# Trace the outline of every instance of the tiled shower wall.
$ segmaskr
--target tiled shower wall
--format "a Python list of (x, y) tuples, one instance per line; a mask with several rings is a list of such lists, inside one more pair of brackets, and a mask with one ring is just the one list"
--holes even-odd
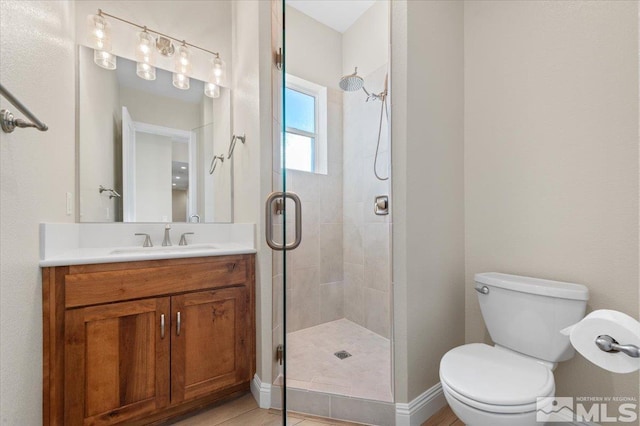
[[(303, 238), (300, 246), (287, 254), (287, 333), (344, 317), (343, 262), (343, 184), (342, 104), (343, 94), (337, 90), (328, 88), (328, 139), (328, 171), (327, 175), (291, 170), (287, 170), (287, 191), (295, 192), (301, 198), (302, 204)], [(293, 214), (289, 214), (286, 221), (293, 225)], [(294, 208), (288, 206), (288, 212), (292, 212)]]
[[(363, 91), (344, 93), (344, 119), (343, 123), (344, 135), (344, 275), (344, 317), (349, 319), (386, 338), (390, 338), (391, 274), (390, 239), (391, 216), (379, 216), (374, 214), (374, 198), (378, 195), (390, 195), (390, 179), (382, 181), (376, 178), (373, 170), (380, 119), (381, 101), (366, 102), (366, 96)], [(387, 114), (383, 115), (381, 137), (377, 165), (378, 176), (385, 178), (390, 176), (390, 167)], [(383, 90), (387, 68), (386, 64), (364, 78), (368, 90), (377, 93)]]

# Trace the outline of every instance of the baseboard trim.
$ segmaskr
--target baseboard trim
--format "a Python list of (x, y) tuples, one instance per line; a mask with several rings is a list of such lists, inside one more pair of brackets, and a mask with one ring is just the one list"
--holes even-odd
[(267, 383), (263, 383), (260, 378), (256, 373), (250, 385), (251, 392), (254, 398), (258, 404), (260, 408), (268, 409), (271, 408), (271, 385)]
[(408, 403), (396, 403), (396, 426), (419, 426), (427, 420), (434, 414), (446, 405), (446, 401), (440, 382), (430, 388)]

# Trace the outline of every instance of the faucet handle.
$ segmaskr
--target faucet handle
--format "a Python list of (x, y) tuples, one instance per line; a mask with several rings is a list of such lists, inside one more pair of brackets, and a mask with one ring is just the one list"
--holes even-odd
[(187, 232), (182, 234), (179, 242), (179, 246), (186, 246), (188, 245), (186, 237), (186, 235), (192, 235), (195, 233), (193, 232)]
[(133, 235), (140, 236), (145, 236), (145, 241), (144, 239), (143, 247), (153, 247), (153, 245), (149, 234), (143, 233), (136, 233)]

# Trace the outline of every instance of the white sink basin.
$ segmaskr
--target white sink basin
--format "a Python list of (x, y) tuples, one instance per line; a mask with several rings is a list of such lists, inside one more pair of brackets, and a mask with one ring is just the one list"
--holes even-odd
[(223, 248), (214, 244), (192, 244), (194, 245), (182, 246), (177, 245), (175, 246), (143, 247), (131, 247), (112, 250), (109, 254), (112, 255), (124, 255), (147, 254), (174, 254), (213, 250)]
[[(66, 223), (62, 224), (40, 224), (41, 243), (40, 266), (44, 267), (154, 260), (176, 259), (183, 258), (255, 254), (255, 224), (185, 223), (172, 223), (172, 232), (175, 239), (173, 246), (164, 247), (160, 245), (162, 225), (151, 223)], [(142, 247), (142, 239), (136, 233), (153, 234), (157, 247)], [(181, 247), (178, 243), (178, 236), (190, 232), (195, 234), (188, 239), (189, 245)]]

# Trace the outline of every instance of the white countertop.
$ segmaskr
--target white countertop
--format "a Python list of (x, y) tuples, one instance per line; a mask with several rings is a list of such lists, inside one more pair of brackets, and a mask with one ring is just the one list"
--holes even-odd
[[(256, 253), (254, 236), (256, 227), (252, 224), (171, 224), (172, 239), (178, 241), (182, 232), (195, 232), (188, 236), (189, 245), (185, 246), (174, 245), (166, 247), (160, 245), (164, 231), (164, 224), (106, 223), (102, 224), (40, 224), (41, 253), (40, 266), (45, 267), (87, 264), (108, 263), (164, 259), (247, 254)], [(135, 236), (134, 233), (148, 233), (156, 244), (154, 247), (141, 248), (144, 237)]]

